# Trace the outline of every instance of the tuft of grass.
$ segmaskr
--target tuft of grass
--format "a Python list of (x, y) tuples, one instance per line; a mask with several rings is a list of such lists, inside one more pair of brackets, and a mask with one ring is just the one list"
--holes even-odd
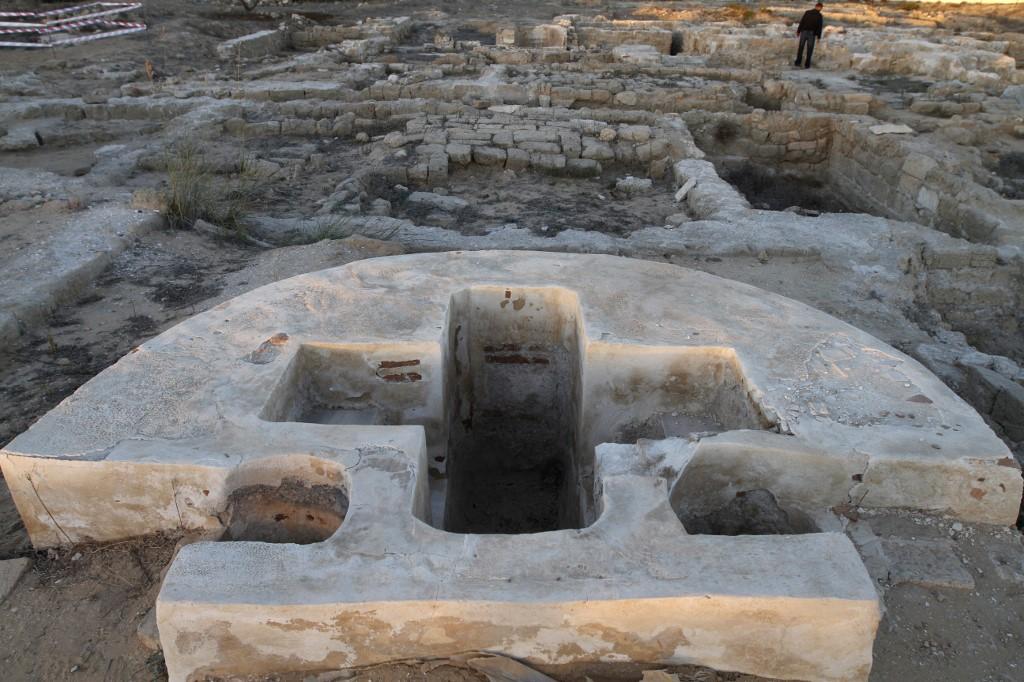
[(170, 153), (167, 160), (168, 187), (167, 208), (167, 217), (173, 227), (182, 228), (189, 228), (199, 219), (206, 219), (211, 211), (214, 199), (210, 181), (210, 174), (203, 163), (198, 148), (191, 144), (182, 144)]
[(235, 231), (241, 236), (245, 235), (245, 220), (251, 211), (265, 202), (269, 182), (271, 178), (264, 173), (256, 162), (255, 156), (242, 152), (239, 159), (238, 172), (222, 185), (221, 214), (218, 224)]
[(168, 190), (166, 216), (173, 227), (184, 229), (191, 228), (197, 220), (203, 220), (236, 232), (240, 237), (246, 234), (245, 224), (247, 217), (253, 209), (262, 203), (269, 178), (262, 173), (254, 157), (242, 152), (237, 167), (237, 172), (229, 176), (223, 176), (212, 173), (203, 159), (201, 151), (193, 144), (182, 144), (170, 153), (167, 160)]
[(316, 229), (311, 233), (313, 243), (328, 239), (340, 239), (350, 235), (352, 231), (348, 228), (346, 218), (342, 216), (328, 216), (317, 220)]
[(901, 2), (894, 7), (897, 9), (903, 11), (910, 12), (919, 10), (921, 7), (921, 2)]

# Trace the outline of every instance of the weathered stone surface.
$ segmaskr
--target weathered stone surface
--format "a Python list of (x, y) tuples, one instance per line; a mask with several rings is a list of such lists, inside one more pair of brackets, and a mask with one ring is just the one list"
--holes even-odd
[(573, 177), (600, 177), (603, 168), (599, 162), (589, 159), (568, 159), (564, 170), (566, 174)]
[(225, 60), (240, 59), (244, 60), (261, 58), (275, 54), (286, 47), (288, 43), (288, 33), (279, 29), (270, 29), (228, 40), (217, 46), (216, 50), (219, 57)]
[(430, 192), (413, 192), (407, 197), (406, 202), (413, 205), (426, 206), (446, 212), (457, 212), (463, 210), (468, 207), (468, 203), (464, 200), (457, 197), (441, 195)]
[[(854, 23), (837, 17), (817, 55), (816, 70), (789, 69), (791, 55), (778, 48), (786, 30), (779, 15), (733, 7), (640, 7), (599, 17), (594, 7), (547, 21), (474, 6), (468, 14), (423, 13), (414, 22), (349, 16), (326, 22), (280, 13), (281, 33), (295, 33), (297, 52), (276, 52), (266, 33), (219, 46), (223, 61), (213, 69), (200, 49), (184, 68), (165, 73), (128, 43), (125, 65), (73, 61), (45, 76), (7, 73), (0, 84), (0, 150), (12, 152), (0, 184), (9, 304), (2, 320), (25, 338), (19, 346), (47, 336), (47, 313), (94, 278), (49, 267), (70, 247), (89, 254), (97, 268), (134, 238), (99, 244), (91, 235), (112, 225), (100, 212), (72, 220), (83, 209), (105, 201), (124, 203), (135, 186), (166, 187), (175, 145), (196, 144), (208, 169), (208, 185), (245, 187), (249, 174), (271, 179), (244, 228), (278, 245), (359, 233), (407, 245), (419, 253), (481, 248), (537, 248), (551, 252), (621, 253), (645, 259), (700, 259), (704, 267), (796, 294), (875, 331), (916, 356), (979, 411), (985, 422), (1013, 449), (1024, 436), (1021, 368), (998, 352), (1020, 358), (1022, 256), (1020, 139), (1024, 41), (968, 7), (948, 11), (939, 23), (934, 12), (866, 7)], [(669, 481), (670, 505), (678, 517), (684, 500), (713, 493), (697, 516), (729, 516), (742, 528), (764, 505), (749, 506), (759, 489), (776, 498), (778, 512), (795, 519), (794, 504), (819, 510), (840, 499), (1006, 523), (1014, 493), (1014, 457), (998, 453), (976, 418), (960, 433), (960, 405), (945, 401), (934, 409), (932, 385), (907, 372), (906, 357), (858, 338), (858, 343), (833, 345), (832, 337), (812, 333), (783, 347), (771, 340), (774, 355), (751, 349), (749, 338), (733, 349), (732, 336), (685, 297), (704, 297), (703, 287), (673, 289), (670, 305), (658, 294), (667, 275), (625, 280), (613, 301), (630, 312), (633, 326), (616, 337), (618, 312), (586, 299), (564, 315), (611, 335), (610, 345), (595, 332), (579, 344), (579, 381), (561, 382), (582, 397), (601, 376), (593, 354), (621, 340), (626, 347), (655, 334), (661, 346), (675, 348), (679, 340), (656, 326), (663, 323), (699, 342), (736, 352), (743, 381), (728, 382), (781, 415), (777, 429), (786, 436), (765, 436), (754, 422), (698, 439), (695, 461), (657, 474)], [(266, 426), (268, 412), (232, 412), (237, 393), (265, 394), (280, 362), (301, 357), (289, 343), (336, 358), (338, 337), (351, 353), (330, 365), (356, 366), (379, 337), (350, 335), (374, 329), (377, 319), (395, 320), (391, 341), (422, 340), (428, 328), (431, 351), (459, 347), (440, 311), (459, 310), (453, 301), (475, 284), (427, 300), (390, 280), (407, 275), (363, 270), (343, 289), (353, 300), (370, 293), (401, 291), (335, 323), (293, 321), (291, 335), (272, 328), (262, 315), (290, 296), (304, 302), (304, 315), (333, 321), (334, 279), (247, 308), (249, 328), (229, 327), (227, 341), (220, 334), (165, 338), (135, 352), (149, 362), (194, 362), (177, 373), (177, 382), (193, 386), (199, 376), (197, 394), (171, 387), (169, 405), (155, 398), (136, 403), (116, 397), (133, 426), (94, 447), (58, 447), (32, 464), (45, 467), (42, 479), (26, 466), (11, 478), (23, 488), (15, 493), (30, 501), (19, 475), (29, 473), (46, 503), (58, 499), (57, 519), (77, 538), (92, 537), (89, 526), (154, 529), (183, 510), (187, 523), (220, 527), (240, 480), (293, 472), (296, 450), (315, 459), (350, 458), (335, 473), (353, 495), (350, 521), (365, 512), (366, 478), (378, 463), (338, 454), (353, 447), (345, 437), (306, 443), (306, 432), (335, 430), (317, 419), (361, 420), (369, 427), (428, 427), (422, 421), (451, 408), (397, 416), (379, 400), (364, 411), (347, 409), (365, 395), (379, 395), (341, 380), (321, 413), (295, 413), (288, 426)], [(433, 589), (437, 567), (460, 580), (496, 576), (493, 565), (455, 557), (452, 539), (442, 539), (440, 559), (423, 550), (434, 538), (414, 523), (398, 544), (408, 543), (426, 556), (403, 567), (390, 542), (386, 548), (372, 544), (373, 525), (347, 527), (292, 567), (318, 586), (389, 562), (412, 571)], [(80, 477), (102, 490), (101, 470), (109, 479), (134, 480), (155, 475), (168, 492), (142, 491), (139, 505), (120, 489), (105, 496), (142, 509), (135, 520), (111, 503), (82, 514), (63, 499), (82, 495)], [(628, 461), (666, 456), (664, 446), (629, 447), (590, 466), (591, 443), (581, 448), (582, 467), (568, 466), (558, 476), (585, 491)], [(594, 545), (616, 599), (630, 600), (664, 564), (638, 559), (631, 574), (615, 554), (624, 544)], [(271, 439), (278, 451), (252, 436), (252, 452), (222, 467), (210, 463), (225, 454), (215, 448), (174, 448), (233, 430), (301, 430)], [(410, 465), (399, 457), (396, 476), (425, 479), (437, 504), (437, 480), (447, 484), (447, 442), (425, 428), (426, 454)], [(440, 386), (444, 402), (457, 387), (447, 350), (423, 365), (436, 371), (372, 372), (397, 387)], [(628, 202), (608, 182), (580, 182), (578, 201), (544, 207), (544, 199), (573, 197), (566, 178), (597, 178), (603, 170), (653, 181), (652, 197)], [(627, 442), (670, 434), (692, 418), (693, 409), (625, 426), (607, 439)], [(257, 364), (267, 375), (240, 372), (204, 393), (207, 368), (224, 377), (224, 367), (200, 352), (221, 342), (242, 368)], [(801, 317), (786, 307), (757, 308), (742, 334), (769, 336)], [(409, 190), (447, 187), (449, 165), (486, 164), (459, 172), (448, 189), (476, 202), (472, 211), (454, 201), (407, 201)], [(299, 645), (343, 632), (316, 612)], [(240, 33), (238, 21), (210, 16), (207, 38)], [(1011, 556), (994, 557), (998, 578), (987, 567), (977, 590), (1006, 579), (998, 568), (1016, 566)], [(48, 354), (38, 347), (33, 364), (62, 353), (65, 331), (55, 326)], [(866, 558), (871, 576), (890, 581), (882, 540), (858, 531), (886, 562), (882, 573)], [(204, 220), (174, 242), (229, 233)], [(79, 420), (102, 433), (117, 432), (100, 408)], [(592, 565), (580, 575), (561, 575), (589, 595), (590, 578), (599, 575)], [(12, 165), (41, 188), (11, 191)], [(132, 208), (169, 211), (170, 204), (138, 194)], [(360, 595), (324, 590), (327, 611)], [(549, 532), (610, 533), (601, 522)], [(798, 197), (829, 209), (782, 206), (792, 189)], [(22, 284), (52, 274), (62, 279), (61, 289)], [(589, 654), (593, 632), (565, 628)], [(32, 532), (57, 542), (37, 509)], [(486, 286), (504, 286), (503, 266), (492, 266)], [(427, 628), (415, 644), (437, 645), (439, 630)], [(417, 509), (416, 495), (403, 497), (395, 515)], [(152, 453), (132, 451), (134, 440), (157, 442)], [(725, 452), (716, 474), (706, 460), (709, 452)], [(910, 573), (902, 579), (940, 586), (943, 581)], [(764, 368), (769, 359), (791, 368), (782, 376)], [(660, 315), (669, 305), (692, 311), (690, 316)], [(642, 558), (657, 543), (626, 545)], [(615, 491), (601, 500), (614, 521)], [(152, 429), (152, 413), (177, 415)], [(673, 495), (672, 475), (692, 477)], [(9, 455), (12, 467), (38, 451)], [(475, 33), (497, 29), (498, 45)], [(906, 558), (921, 548), (895, 548), (892, 554)], [(303, 335), (311, 323), (327, 343)], [(542, 170), (563, 178), (530, 182)], [(223, 633), (200, 633), (210, 648)], [(905, 134), (874, 134), (882, 123)], [(412, 515), (428, 526), (440, 512), (431, 507), (429, 518)], [(361, 553), (330, 567), (349, 548)], [(675, 566), (653, 579), (676, 580)], [(544, 544), (540, 561), (561, 551)], [(51, 228), (66, 221), (82, 234)], [(553, 586), (557, 605), (569, 587)], [(28, 167), (60, 169), (55, 173), (29, 173)], [(52, 473), (58, 467), (80, 467), (74, 474)], [(635, 288), (646, 295), (638, 303), (628, 297)], [(271, 609), (297, 605), (269, 599)], [(556, 285), (573, 292), (571, 277)], [(693, 408), (716, 403), (705, 395)], [(512, 613), (532, 616), (521, 603)]]
[(651, 45), (620, 45), (612, 49), (612, 57), (618, 61), (634, 64), (659, 64), (661, 58), (659, 53), (655, 47)]
[(83, 211), (67, 214), (53, 236), (31, 249), (16, 250), (0, 260), (7, 284), (0, 289), (0, 339), (11, 340), (21, 336), (24, 326), (43, 318), (59, 302), (78, 295), (82, 287), (106, 267), (115, 255), (121, 252), (138, 236), (164, 226), (165, 218), (153, 212), (133, 210), (124, 205), (104, 204)]
[(904, 124), (878, 124), (870, 127), (871, 132), (877, 135), (892, 134), (912, 134), (915, 130)]
[(581, 154), (582, 158), (600, 161), (605, 160), (611, 160), (615, 158), (615, 154), (611, 146), (604, 142), (588, 137), (584, 137), (582, 141), (583, 146)]
[(1006, 433), (1014, 441), (1024, 441), (1024, 388), (1018, 383), (987, 367), (970, 364), (961, 358), (960, 362), (966, 365), (969, 379), (966, 391), (972, 403), (982, 412), (989, 415)]
[(556, 171), (566, 167), (567, 160), (564, 155), (539, 152), (530, 152), (530, 165), (538, 169), (548, 171)]
[(974, 579), (954, 552), (952, 543), (947, 540), (913, 540), (894, 538), (883, 538), (881, 542), (886, 557), (889, 563), (889, 578), (894, 584), (910, 583), (926, 587), (949, 587), (970, 590), (975, 588)]
[(450, 143), (446, 145), (445, 150), (448, 155), (451, 162), (461, 165), (468, 165), (472, 160), (472, 148), (470, 145), (457, 143)]
[(632, 176), (628, 176), (617, 180), (615, 187), (616, 191), (626, 196), (633, 196), (648, 193), (652, 190), (653, 184), (649, 178), (636, 178)]
[(629, 141), (640, 143), (647, 142), (651, 136), (651, 129), (647, 126), (642, 126), (624, 125), (619, 128), (618, 133), (619, 138)]
[(14, 559), (0, 560), (0, 604), (11, 593), (24, 573), (28, 568), (31, 561), (27, 558), (16, 558)]
[[(1021, 490), (1021, 478), (1007, 450), (975, 412), (919, 364), (855, 330), (821, 314), (764, 292), (751, 293), (739, 286), (708, 277), (705, 292), (699, 300), (658, 293), (673, 300), (671, 315), (688, 315), (689, 306), (698, 306), (710, 326), (718, 310), (724, 317), (720, 329), (745, 359), (743, 367), (757, 367), (757, 393), (767, 415), (811, 414), (810, 405), (787, 398), (786, 378), (809, 361), (817, 388), (805, 398), (817, 414), (840, 415), (864, 415), (864, 424), (857, 429), (858, 450), (867, 459), (850, 461), (845, 446), (846, 430), (833, 428), (836, 417), (787, 421), (792, 447), (802, 439), (827, 453), (834, 449), (862, 480), (840, 475), (830, 485), (800, 485), (799, 497), (811, 488), (827, 506), (866, 494), (863, 504), (943, 510), (966, 519), (1009, 522), (1015, 517)], [(79, 532), (95, 539), (112, 539), (176, 526), (181, 522), (160, 480), (129, 480), (135, 495), (158, 495), (144, 513), (122, 514), (103, 502), (113, 480), (125, 485), (124, 475), (110, 476), (116, 471), (133, 472), (137, 445), (148, 452), (148, 443), (123, 440), (140, 427), (155, 438), (162, 433), (203, 433), (218, 423), (227, 406), (206, 405), (217, 372), (211, 369), (191, 374), (183, 386), (176, 350), (179, 333), (197, 337), (198, 327), (230, 316), (221, 311), (202, 315), (146, 345), (80, 389), (74, 400), (66, 401), (6, 447), (1, 462), (36, 546), (48, 546), (63, 541), (54, 519), (74, 538)], [(218, 349), (190, 351), (231, 363), (230, 375), (238, 386), (262, 385), (264, 393), (243, 390), (231, 410), (240, 416), (261, 413), (268, 385), (278, 373), (279, 362), (261, 366), (259, 377), (233, 363), (234, 352), (221, 346), (234, 338), (248, 347), (236, 353), (242, 358), (275, 332), (286, 331), (292, 339), (280, 360), (292, 357), (301, 337), (290, 315), (282, 311), (266, 323), (275, 328), (252, 339), (232, 324), (217, 322), (222, 333), (210, 338)], [(622, 280), (642, 264), (610, 258), (575, 256), (453, 254), (417, 257), (425, 279), (421, 295), (441, 295), (432, 278), (455, 276), (456, 271), (476, 272), (479, 263), (506, 260), (545, 269), (555, 260), (601, 270), (600, 281)], [(812, 344), (811, 361), (784, 354), (776, 358), (773, 344), (794, 345), (774, 324), (772, 344), (748, 328), (755, 318), (734, 313), (734, 298), (754, 310), (786, 309), (803, 321), (800, 346)], [(919, 424), (940, 414), (960, 425), (932, 443), (928, 434), (894, 413), (911, 410)], [(204, 526), (212, 522), (207, 506), (216, 507), (221, 499), (212, 493), (181, 511), (186, 524)], [(705, 277), (681, 269), (643, 264), (671, 280), (673, 287), (697, 286)], [(872, 372), (871, 354), (861, 348), (881, 347), (895, 364), (885, 375)], [(47, 471), (37, 488), (49, 511), (44, 510), (21, 472), (27, 467)], [(829, 386), (854, 380), (863, 389), (840, 405)], [(95, 451), (123, 443), (101, 462), (51, 458)], [(698, 341), (670, 340), (668, 318), (663, 318), (656, 344), (689, 346)], [(273, 287), (249, 294), (230, 305), (247, 306), (277, 290)], [(353, 303), (330, 309), (340, 320), (362, 309)], [(557, 283), (570, 272), (562, 265), (544, 275)], [(224, 473), (216, 467), (193, 471), (198, 480)], [(286, 291), (303, 285), (301, 278), (277, 285)], [(168, 405), (138, 414), (136, 404)], [(907, 403), (906, 397), (924, 395), (929, 401)], [(510, 284), (527, 275), (528, 269), (508, 277)], [(387, 268), (382, 262), (374, 261), (358, 267)], [(52, 486), (59, 486), (62, 495), (51, 500)], [(354, 265), (331, 276), (346, 278)], [(828, 369), (834, 364), (842, 370), (842, 378)], [(140, 371), (148, 377), (144, 383), (134, 381)], [(576, 274), (565, 282), (581, 287)], [(101, 410), (105, 418), (98, 420), (92, 410)], [(192, 396), (178, 402), (181, 390)], [(773, 311), (764, 320), (778, 319)]]
[(139, 642), (147, 649), (151, 651), (159, 651), (161, 646), (156, 618), (156, 609), (154, 608), (148, 611), (139, 624), (136, 631)]
[(515, 171), (523, 170), (529, 167), (530, 163), (530, 153), (523, 150), (513, 148), (507, 150), (507, 155), (506, 168)]
[(504, 165), (507, 155), (506, 150), (500, 148), (487, 146), (474, 146), (472, 155), (475, 163), (483, 165)]

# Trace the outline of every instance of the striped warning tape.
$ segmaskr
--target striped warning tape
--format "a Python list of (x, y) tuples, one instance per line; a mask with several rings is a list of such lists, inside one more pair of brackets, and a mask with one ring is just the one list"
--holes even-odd
[(13, 28), (22, 27), (42, 27), (59, 25), (64, 23), (108, 16), (124, 13), (136, 9), (141, 8), (141, 4), (134, 4), (132, 5), (125, 5), (110, 9), (105, 9), (101, 11), (40, 22), (30, 22), (20, 21), (14, 22), (4, 21), (0, 21), (0, 27), (9, 27)]
[[(37, 21), (0, 21), (0, 35), (21, 35), (25, 37), (25, 41), (0, 41), (0, 47), (48, 47), (72, 44), (133, 33), (146, 30), (146, 23), (114, 20), (109, 17), (142, 8), (142, 2), (94, 2), (45, 12), (0, 12), (0, 17), (32, 18)], [(93, 29), (97, 28), (109, 30), (87, 32), (83, 35), (71, 35), (58, 38), (54, 34), (78, 32), (83, 29)]]
[(93, 2), (84, 4), (40, 12), (18, 11), (19, 12), (0, 11), (0, 17), (41, 17), (59, 16), (78, 12), (96, 7), (107, 7), (115, 9), (117, 11), (126, 11), (141, 8), (142, 2)]
[(131, 34), (146, 30), (144, 25), (140, 27), (127, 28), (118, 30), (94, 33), (81, 36), (73, 36), (45, 42), (41, 43), (37, 43), (6, 41), (0, 41), (0, 47), (41, 48), (55, 47), (76, 44), (101, 39)]
[(137, 22), (114, 21), (108, 19), (98, 18), (52, 25), (53, 26), (41, 27), (6, 29), (0, 28), (0, 34), (36, 34), (43, 35), (60, 32), (69, 31), (91, 26), (102, 25), (107, 25), (136, 28), (146, 28), (145, 24)]

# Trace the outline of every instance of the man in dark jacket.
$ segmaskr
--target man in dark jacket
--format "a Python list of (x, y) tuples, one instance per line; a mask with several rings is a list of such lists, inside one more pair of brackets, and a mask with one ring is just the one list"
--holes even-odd
[(795, 66), (800, 66), (806, 45), (806, 60), (803, 68), (810, 68), (812, 56), (816, 39), (821, 39), (823, 26), (823, 17), (821, 13), (824, 4), (818, 2), (813, 9), (806, 11), (803, 15), (797, 29), (797, 34), (799, 38), (799, 43)]

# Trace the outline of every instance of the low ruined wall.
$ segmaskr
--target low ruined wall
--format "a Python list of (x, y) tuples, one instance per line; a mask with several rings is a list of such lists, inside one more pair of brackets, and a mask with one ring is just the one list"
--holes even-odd
[(784, 164), (806, 168), (820, 166), (828, 161), (832, 142), (832, 125), (830, 117), (795, 115), (785, 112), (757, 112), (747, 115), (714, 114), (707, 112), (693, 112), (684, 118), (698, 146), (712, 156), (745, 156), (753, 162), (768, 165)]
[(1008, 229), (986, 203), (1000, 201), (995, 193), (968, 182), (953, 169), (944, 168), (930, 156), (916, 152), (899, 136), (873, 134), (866, 127), (840, 120), (835, 122), (833, 147), (829, 162), (829, 171), (834, 185), (840, 189), (851, 205), (874, 214), (915, 222), (976, 242), (995, 242)]
[[(672, 31), (664, 29), (641, 26), (632, 27), (624, 25), (612, 27), (592, 25), (576, 26), (576, 31), (579, 44), (583, 47), (592, 47), (609, 49), (619, 45), (650, 45), (663, 54), (670, 54), (673, 37)], [(647, 22), (635, 22), (643, 24)]]
[(683, 126), (617, 125), (598, 120), (579, 119), (559, 120), (542, 118), (546, 110), (525, 110), (516, 115), (508, 114), (480, 117), (467, 114), (452, 116), (429, 116), (408, 122), (404, 134), (392, 133), (384, 141), (396, 147), (414, 143), (416, 156), (408, 169), (408, 182), (423, 185), (441, 184), (447, 180), (448, 169), (453, 166), (477, 165), (518, 171), (528, 169), (557, 174), (581, 177), (600, 175), (605, 165), (616, 164), (638, 167), (650, 177), (659, 178), (668, 172), (673, 161), (690, 156), (696, 151)]
[(922, 293), (926, 305), (938, 311), (949, 325), (965, 334), (970, 343), (986, 352), (1024, 359), (1024, 259), (1004, 253), (995, 247), (982, 245), (971, 245), (969, 249), (958, 243), (955, 248), (929, 245), (922, 250), (922, 260), (926, 273)]

